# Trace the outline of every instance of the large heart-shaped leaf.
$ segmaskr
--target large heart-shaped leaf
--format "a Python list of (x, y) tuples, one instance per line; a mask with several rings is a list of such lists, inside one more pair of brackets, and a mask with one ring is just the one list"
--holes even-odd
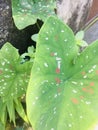
[(19, 29), (22, 29), (32, 24), (35, 24), (38, 18), (39, 19), (40, 19), (44, 21), (46, 18), (47, 17), (50, 15), (54, 15), (55, 14), (54, 10), (55, 6), (55, 1), (57, 0), (34, 0), (36, 1), (30, 0), (12, 0), (12, 8), (14, 21), (16, 25)]
[(50, 17), (45, 23), (42, 28), (39, 34), (36, 53), (34, 65), (32, 69), (32, 73), (28, 88), (27, 95), (27, 110), (28, 116), (34, 130), (95, 130), (98, 126), (98, 41), (89, 46), (82, 52), (78, 54), (77, 47), (74, 34), (68, 26), (64, 25), (61, 21), (54, 17)]

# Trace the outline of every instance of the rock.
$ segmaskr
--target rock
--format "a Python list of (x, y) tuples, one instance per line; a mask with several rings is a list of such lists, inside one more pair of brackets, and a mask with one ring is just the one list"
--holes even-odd
[(4, 0), (6, 1), (2, 0), (0, 2), (0, 46), (2, 46), (3, 45), (5, 41), (7, 41), (9, 34), (9, 30), (8, 32), (10, 25), (11, 27), (12, 20), (11, 16), (11, 12), (10, 3), (11, 5), (10, 1)]

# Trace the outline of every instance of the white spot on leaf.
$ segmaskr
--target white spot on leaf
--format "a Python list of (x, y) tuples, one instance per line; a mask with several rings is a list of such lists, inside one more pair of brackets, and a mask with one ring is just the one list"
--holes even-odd
[(86, 104), (89, 105), (92, 103), (90, 101), (86, 101)]
[(4, 66), (5, 64), (5, 62), (0, 63)]
[(54, 130), (54, 128), (51, 128), (51, 130)]
[(72, 93), (77, 93), (77, 91), (75, 90), (71, 90), (74, 92)]
[(83, 78), (86, 79), (87, 77), (87, 75), (84, 75)]
[(63, 41), (67, 42), (69, 40), (66, 39)]
[(43, 66), (48, 67), (48, 64), (46, 63), (43, 64), (45, 65)]
[(97, 66), (95, 65), (91, 68), (95, 69)]
[(64, 31), (65, 30), (61, 30), (62, 34)]
[(69, 127), (72, 127), (72, 124), (68, 124)]
[(83, 86), (83, 82), (81, 82), (80, 85)]
[(77, 82), (73, 81), (72, 80), (72, 84), (78, 85), (77, 84)]
[(80, 116), (80, 119), (84, 118), (82, 117), (84, 116)]
[(48, 37), (44, 38), (47, 40), (48, 40)]

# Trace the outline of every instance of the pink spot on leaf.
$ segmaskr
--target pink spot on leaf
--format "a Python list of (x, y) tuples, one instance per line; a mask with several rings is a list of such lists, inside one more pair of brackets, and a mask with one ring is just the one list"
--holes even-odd
[(58, 88), (57, 91), (59, 94), (61, 92), (61, 88)]
[(58, 68), (56, 68), (56, 73), (60, 73), (60, 69)]
[(94, 82), (92, 82), (91, 81), (90, 86), (94, 86)]
[(87, 92), (87, 88), (83, 88), (81, 89), (85, 92)]
[(98, 70), (96, 70), (96, 74), (98, 75)]
[(94, 91), (91, 87), (89, 90), (88, 88), (88, 93), (93, 94), (94, 94)]
[(79, 102), (76, 98), (72, 98), (71, 101), (75, 104), (79, 104)]
[(0, 72), (1, 75), (3, 73), (1, 69)]
[(59, 78), (55, 78), (56, 83), (59, 84), (60, 84), (61, 80)]
[(54, 53), (53, 52), (49, 55), (54, 56)]
[(94, 94), (94, 90), (92, 88), (88, 87), (84, 88), (82, 88), (83, 91), (89, 93), (90, 94)]
[(84, 71), (80, 74), (85, 75), (87, 73)]
[(80, 96), (80, 99), (84, 99), (84, 97), (82, 96)]

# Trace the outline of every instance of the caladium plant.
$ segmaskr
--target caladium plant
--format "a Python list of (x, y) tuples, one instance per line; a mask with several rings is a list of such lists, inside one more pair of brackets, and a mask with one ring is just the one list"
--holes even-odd
[(22, 29), (28, 26), (36, 23), (37, 19), (39, 19), (43, 21), (50, 15), (55, 15), (54, 9), (56, 6), (56, 0), (12, 0), (12, 9), (14, 21), (15, 23), (18, 28), (18, 29)]
[(39, 33), (35, 58), (32, 70), (29, 84), (27, 92), (27, 96), (26, 100), (27, 106), (27, 111), (28, 117), (34, 130), (98, 130), (98, 59), (98, 41), (96, 41), (87, 47), (80, 54), (77, 46), (77, 42), (73, 33), (71, 29), (56, 17), (49, 17), (44, 24)]
[[(32, 61), (31, 60), (23, 63), (20, 63), (23, 61), (19, 54), (17, 49), (13, 47), (10, 43), (7, 43), (1, 48), (0, 53), (0, 124), (6, 125), (7, 116), (7, 112), (8, 113), (10, 121), (12, 121), (15, 125), (15, 109), (21, 118), (22, 117), (26, 122), (28, 122), (24, 109), (22, 105), (22, 98), (25, 97), (26, 92), (27, 88), (27, 85), (30, 77), (30, 73), (32, 65)], [(2, 129), (2, 127), (4, 126), (0, 125), (0, 129)]]

